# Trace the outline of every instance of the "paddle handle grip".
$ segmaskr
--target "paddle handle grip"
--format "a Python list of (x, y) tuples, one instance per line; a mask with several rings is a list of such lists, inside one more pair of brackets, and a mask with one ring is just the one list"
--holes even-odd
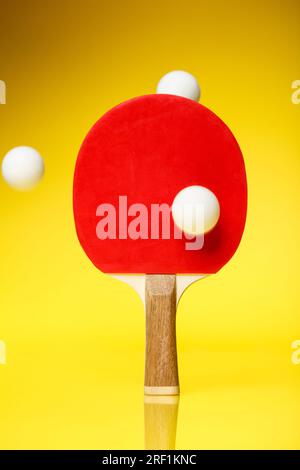
[(179, 395), (179, 389), (176, 338), (176, 275), (146, 275), (145, 291), (146, 309), (146, 343), (145, 366), (145, 394), (154, 395)]

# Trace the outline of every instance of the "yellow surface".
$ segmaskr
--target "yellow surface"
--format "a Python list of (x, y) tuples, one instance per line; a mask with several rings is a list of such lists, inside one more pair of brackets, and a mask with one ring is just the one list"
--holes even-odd
[(224, 119), (234, 132), (244, 153), (249, 181), (249, 211), (245, 235), (236, 255), (223, 271), (192, 286), (181, 301), (178, 314), (178, 337), (182, 393), (178, 413), (177, 448), (300, 448), (300, 365), (293, 364), (291, 342), (300, 338), (299, 251), (300, 236), (299, 133), (300, 105), (291, 104), (292, 82), (300, 78), (299, 0), (204, 2), (198, 0), (179, 2), (173, 0), (63, 1), (12, 0), (1, 4), (0, 53), (0, 78), (7, 84), (7, 105), (0, 105), (0, 156), (16, 145), (26, 144), (37, 148), (45, 158), (46, 173), (42, 184), (29, 193), (16, 193), (0, 181), (0, 339), (6, 343), (7, 365), (0, 365), (0, 448), (142, 448), (144, 443), (143, 363), (144, 355), (144, 316), (140, 300), (128, 286), (97, 272), (81, 250), (73, 227), (71, 197), (73, 169), (78, 148), (88, 129), (107, 109), (128, 98), (155, 91), (157, 80), (170, 69), (185, 69), (196, 75), (202, 87), (202, 102)]

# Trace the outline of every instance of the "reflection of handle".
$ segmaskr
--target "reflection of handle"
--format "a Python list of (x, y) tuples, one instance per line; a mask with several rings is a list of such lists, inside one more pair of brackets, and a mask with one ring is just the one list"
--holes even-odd
[(146, 300), (146, 353), (145, 376), (145, 393), (152, 395), (175, 395), (179, 393), (176, 341), (176, 275), (146, 275), (146, 290), (145, 294)]
[(144, 398), (144, 409), (145, 431), (145, 450), (175, 450), (177, 420), (179, 397), (177, 396), (146, 396)]

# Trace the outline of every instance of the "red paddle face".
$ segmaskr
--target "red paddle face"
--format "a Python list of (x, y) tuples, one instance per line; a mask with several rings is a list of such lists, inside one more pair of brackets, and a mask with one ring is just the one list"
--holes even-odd
[[(191, 100), (171, 95), (148, 95), (127, 101), (109, 111), (95, 124), (84, 141), (79, 153), (75, 170), (73, 203), (76, 228), (81, 245), (90, 259), (101, 271), (109, 273), (136, 273), (161, 274), (215, 273), (232, 257), (239, 244), (245, 224), (247, 204), (247, 186), (243, 158), (237, 142), (229, 129), (218, 117), (205, 107)], [(154, 214), (153, 205), (167, 204), (170, 208), (175, 197), (182, 189), (193, 185), (203, 186), (211, 190), (216, 196), (220, 205), (220, 218), (213, 230), (204, 236), (204, 243), (201, 249), (186, 249), (187, 237), (176, 238), (172, 216), (170, 216), (170, 235), (163, 233), (163, 219), (158, 229), (157, 220), (153, 221)]]

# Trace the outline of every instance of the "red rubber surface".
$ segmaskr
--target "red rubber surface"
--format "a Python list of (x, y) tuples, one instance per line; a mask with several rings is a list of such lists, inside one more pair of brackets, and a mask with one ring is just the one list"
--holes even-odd
[[(108, 112), (91, 129), (83, 143), (78, 156), (74, 178), (74, 191), (73, 198), (76, 229), (81, 245), (95, 266), (104, 272), (113, 273), (215, 273), (232, 257), (239, 244), (245, 224), (247, 205), (247, 185), (243, 158), (237, 142), (228, 127), (212, 112), (196, 102), (176, 96), (158, 94), (135, 98), (119, 105)], [(118, 207), (118, 196), (128, 195), (128, 204), (143, 203), (150, 209), (150, 204), (164, 202), (171, 205), (176, 193), (190, 185), (202, 185), (213, 191), (219, 200), (221, 211), (219, 222), (213, 230), (205, 236), (203, 249), (196, 251), (187, 251), (185, 247), (186, 239), (154, 240), (111, 239), (99, 240), (96, 235), (96, 228), (99, 218), (96, 214), (97, 205), (108, 202)]]

